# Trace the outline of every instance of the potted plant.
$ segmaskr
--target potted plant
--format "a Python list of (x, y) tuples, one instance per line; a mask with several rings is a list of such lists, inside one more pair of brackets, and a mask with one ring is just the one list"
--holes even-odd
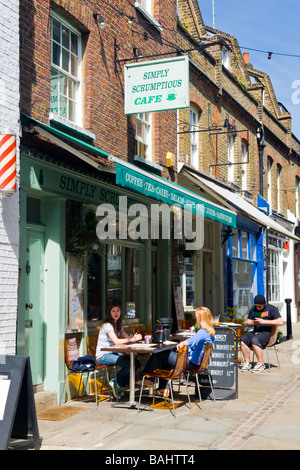
[(71, 236), (68, 241), (68, 249), (72, 252), (74, 256), (78, 257), (81, 262), (82, 268), (89, 276), (89, 262), (92, 255), (95, 253), (102, 257), (105, 253), (105, 244), (99, 240), (96, 234), (97, 218), (96, 220), (95, 212), (90, 208), (85, 215), (84, 223), (78, 223), (73, 227)]

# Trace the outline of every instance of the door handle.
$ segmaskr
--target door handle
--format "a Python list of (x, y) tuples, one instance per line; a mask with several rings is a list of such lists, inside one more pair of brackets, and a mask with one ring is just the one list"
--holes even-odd
[(33, 308), (33, 304), (31, 303), (26, 303), (25, 306), (26, 309), (32, 309)]

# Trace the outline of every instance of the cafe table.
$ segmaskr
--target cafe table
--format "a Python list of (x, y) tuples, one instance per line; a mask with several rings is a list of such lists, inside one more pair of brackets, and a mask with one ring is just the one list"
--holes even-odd
[[(130, 408), (137, 408), (138, 404), (135, 400), (135, 358), (136, 354), (142, 355), (155, 354), (167, 350), (175, 348), (178, 342), (170, 341), (166, 341), (162, 343), (152, 343), (148, 344), (144, 342), (125, 345), (116, 345), (100, 349), (103, 351), (128, 354), (130, 355), (130, 380), (129, 382), (130, 386), (129, 401), (123, 402), (112, 403), (112, 406), (126, 405)], [(144, 408), (153, 411), (153, 409), (145, 404), (140, 406)]]

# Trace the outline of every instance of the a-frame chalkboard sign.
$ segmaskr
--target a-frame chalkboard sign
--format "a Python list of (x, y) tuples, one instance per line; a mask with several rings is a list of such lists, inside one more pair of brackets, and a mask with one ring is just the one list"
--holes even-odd
[(30, 363), (29, 357), (5, 355), (0, 355), (0, 450), (6, 450), (11, 439), (33, 439), (35, 449), (38, 450), (40, 446), (40, 442), (33, 391)]

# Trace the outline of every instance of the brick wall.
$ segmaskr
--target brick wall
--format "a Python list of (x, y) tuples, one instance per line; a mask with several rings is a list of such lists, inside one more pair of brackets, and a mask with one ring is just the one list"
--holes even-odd
[[(155, 2), (154, 19), (164, 27), (162, 34), (149, 23), (134, 6), (134, 2), (111, 1), (109, 5), (103, 2), (99, 8), (95, 7), (95, 1), (87, 0), (79, 2), (72, 0), (52, 0), (51, 7), (82, 32), (84, 46), (83, 59), (84, 81), (84, 99), (83, 127), (96, 135), (95, 145), (112, 154), (132, 161), (135, 150), (135, 117), (124, 115), (124, 62), (117, 65), (117, 74), (114, 70), (114, 39), (119, 46), (118, 59), (133, 57), (133, 44), (140, 48), (144, 56), (171, 51), (170, 43), (176, 45), (176, 29), (177, 25), (176, 0), (160, 0)], [(50, 99), (50, 14), (50, 1), (46, 0), (41, 3), (39, 0), (23, 0), (21, 11), (21, 34), (25, 40), (21, 53), (21, 74), (22, 92), (21, 111), (48, 124)], [(176, 111), (167, 113), (161, 112), (153, 113), (154, 129), (153, 140), (154, 162), (164, 166), (163, 175), (168, 178), (174, 177), (165, 166), (165, 156), (168, 151), (175, 153), (177, 148), (176, 125)], [(101, 30), (93, 17), (93, 11), (99, 9), (107, 26)], [(132, 16), (135, 20), (130, 24), (128, 16)], [(126, 16), (118, 14), (117, 10), (124, 12)]]
[[(18, 192), (10, 197), (0, 196), (0, 316), (0, 354), (14, 354), (16, 349), (16, 330), (17, 308), (18, 282), (19, 228), (19, 197)], [(19, 153), (18, 149), (19, 137), (19, 20), (19, 0), (0, 0), (0, 75), (0, 133), (6, 130), (12, 131), (17, 137), (17, 174), (19, 174)]]

